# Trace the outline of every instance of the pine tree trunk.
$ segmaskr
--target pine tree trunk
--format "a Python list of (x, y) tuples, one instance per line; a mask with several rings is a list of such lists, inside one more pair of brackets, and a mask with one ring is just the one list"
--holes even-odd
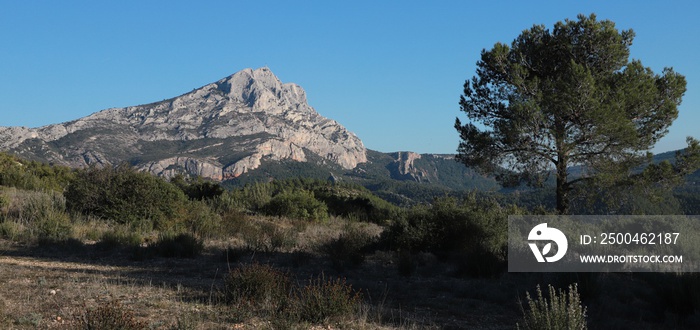
[(568, 196), (569, 186), (567, 182), (567, 162), (560, 158), (557, 164), (557, 179), (556, 196), (557, 210), (559, 214), (568, 214), (569, 210), (569, 200)]

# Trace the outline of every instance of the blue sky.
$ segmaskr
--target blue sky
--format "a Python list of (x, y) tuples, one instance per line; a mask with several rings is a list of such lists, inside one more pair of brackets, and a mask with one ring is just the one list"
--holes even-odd
[(523, 30), (540, 23), (550, 27), (556, 22), (582, 14), (596, 13), (599, 19), (611, 19), (619, 29), (632, 29), (637, 33), (631, 55), (656, 72), (669, 65), (688, 79), (688, 88), (677, 120), (654, 151), (659, 152), (685, 147), (685, 136), (699, 136), (696, 127), (700, 120), (700, 65), (696, 64), (700, 48), (699, 1), (252, 1), (20, 1), (0, 0), (0, 126), (23, 126), (34, 127), (76, 119), (106, 108), (143, 104), (173, 97), (247, 68), (269, 67), (283, 82), (296, 82), (306, 90), (310, 104), (322, 115), (336, 120), (358, 135), (368, 148), (385, 152), (404, 150), (435, 153), (454, 153), (459, 141), (453, 126), (456, 116), (463, 118), (457, 103), (465, 80), (473, 76), (480, 51), (499, 42), (509, 43)]

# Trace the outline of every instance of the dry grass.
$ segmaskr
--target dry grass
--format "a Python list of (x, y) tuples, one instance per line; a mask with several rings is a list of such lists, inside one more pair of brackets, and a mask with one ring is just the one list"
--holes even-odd
[[(0, 328), (25, 329), (73, 329), (84, 312), (117, 300), (124, 309), (133, 312), (135, 320), (147, 324), (150, 329), (356, 329), (511, 328), (519, 315), (517, 307), (512, 301), (514, 289), (511, 282), (502, 280), (482, 281), (477, 284), (445, 275), (450, 272), (449, 266), (436, 261), (418, 262), (416, 274), (409, 278), (400, 275), (396, 265), (399, 257), (393, 253), (380, 251), (367, 255), (362, 265), (342, 271), (333, 268), (332, 261), (319, 247), (349, 231), (362, 231), (372, 236), (379, 235), (381, 228), (375, 225), (348, 222), (337, 217), (324, 224), (312, 223), (301, 224), (293, 220), (255, 216), (245, 226), (274, 225), (295, 235), (294, 245), (263, 251), (246, 250), (249, 244), (244, 229), (231, 238), (207, 241), (202, 256), (190, 259), (177, 259), (156, 257), (135, 261), (129, 248), (104, 249), (91, 238), (100, 237), (116, 228), (97, 226), (93, 232), (88, 229), (89, 220), (73, 229), (85, 244), (78, 247), (56, 245), (40, 246), (0, 240), (0, 300)], [(224, 279), (230, 270), (241, 264), (252, 262), (270, 265), (289, 273), (293, 282), (303, 285), (323, 273), (330, 278), (346, 278), (348, 284), (362, 293), (363, 304), (354, 317), (325, 321), (315, 324), (304, 321), (290, 322), (233, 309), (225, 302)], [(245, 256), (236, 260), (221, 258), (229, 247), (244, 249)], [(508, 292), (493, 295), (479, 292)]]

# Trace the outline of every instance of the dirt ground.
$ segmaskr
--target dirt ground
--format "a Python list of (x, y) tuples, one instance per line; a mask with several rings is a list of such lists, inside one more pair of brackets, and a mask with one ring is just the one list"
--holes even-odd
[(360, 267), (337, 271), (326, 257), (305, 253), (259, 253), (249, 252), (236, 256), (237, 261), (227, 260), (225, 249), (209, 244), (202, 255), (194, 259), (151, 258), (137, 262), (125, 249), (103, 251), (95, 245), (26, 246), (5, 241), (0, 243), (0, 297), (7, 320), (5, 324), (11, 328), (24, 329), (46, 329), (67, 327), (88, 308), (116, 299), (124, 306), (134, 311), (138, 319), (146, 321), (152, 328), (169, 328), (183, 315), (194, 320), (198, 329), (233, 329), (262, 327), (259, 319), (243, 319), (220, 301), (224, 275), (239, 264), (254, 262), (266, 264), (288, 271), (294, 279), (301, 283), (321, 273), (331, 277), (342, 277), (357, 290), (361, 291), (367, 310), (365, 319), (342, 328), (406, 328), (477, 329), (512, 329), (521, 316), (517, 297), (522, 295), (521, 285), (507, 275), (496, 279), (463, 279), (450, 276), (450, 268), (429, 255), (421, 256), (414, 274), (408, 277), (399, 275), (394, 254), (387, 252), (372, 253)]

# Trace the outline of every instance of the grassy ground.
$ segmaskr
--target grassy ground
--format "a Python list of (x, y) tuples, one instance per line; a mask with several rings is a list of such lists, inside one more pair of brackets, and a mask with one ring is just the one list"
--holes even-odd
[[(248, 329), (293, 327), (302, 328), (390, 329), (457, 328), (497, 329), (512, 328), (519, 315), (517, 304), (515, 281), (507, 277), (496, 279), (465, 280), (450, 276), (451, 268), (427, 254), (416, 256), (412, 276), (401, 276), (397, 266), (399, 262), (396, 253), (379, 251), (370, 253), (360, 265), (339, 265), (321, 251), (324, 243), (337, 237), (349, 227), (337, 219), (323, 225), (309, 225), (299, 229), (294, 245), (268, 251), (264, 248), (253, 248), (242, 237), (206, 242), (204, 252), (196, 258), (134, 258), (133, 248), (123, 247), (106, 248), (92, 241), (41, 245), (1, 241), (0, 270), (0, 309), (4, 313), (3, 327), (15, 329), (58, 329), (74, 328), (86, 311), (116, 300), (126, 310), (133, 311), (136, 320), (143, 321), (152, 329)], [(284, 323), (223, 303), (223, 280), (230, 270), (251, 263), (267, 264), (289, 273), (292, 280), (302, 285), (322, 274), (329, 278), (345, 278), (352, 288), (360, 292), (363, 304), (359, 311), (347, 317), (326, 320), (316, 325), (302, 322)], [(364, 225), (362, 230), (377, 233), (378, 228)], [(293, 227), (289, 222), (280, 227)]]

